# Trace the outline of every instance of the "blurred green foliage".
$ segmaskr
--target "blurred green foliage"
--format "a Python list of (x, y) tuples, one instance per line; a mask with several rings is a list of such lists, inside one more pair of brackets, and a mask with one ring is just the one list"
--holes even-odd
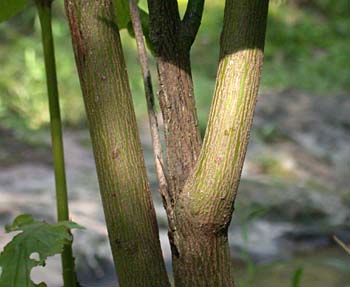
[[(263, 90), (279, 90), (289, 88), (304, 90), (314, 94), (330, 96), (335, 93), (347, 93), (350, 87), (349, 57), (350, 53), (350, 26), (348, 0), (333, 1), (329, 0), (271, 0), (268, 25), (262, 86)], [(42, 51), (38, 21), (33, 7), (11, 20), (0, 25), (0, 116), (1, 126), (19, 130), (30, 130), (45, 127), (48, 122), (48, 112)], [(219, 41), (222, 23), (224, 1), (207, 0), (201, 28), (192, 51), (193, 74), (199, 117), (202, 129), (204, 129), (214, 87), (219, 49)], [(67, 125), (78, 126), (84, 124), (84, 108), (73, 56), (68, 26), (64, 14), (63, 1), (55, 1), (53, 27), (55, 38), (57, 65), (63, 119)], [(146, 114), (146, 104), (144, 98), (143, 86), (137, 59), (135, 42), (126, 31), (122, 31), (122, 38), (136, 111), (141, 120)], [(183, 13), (186, 1), (180, 0), (180, 9)], [(153, 78), (156, 79), (156, 68), (152, 61)], [(146, 8), (145, 1), (141, 0), (141, 7)]]

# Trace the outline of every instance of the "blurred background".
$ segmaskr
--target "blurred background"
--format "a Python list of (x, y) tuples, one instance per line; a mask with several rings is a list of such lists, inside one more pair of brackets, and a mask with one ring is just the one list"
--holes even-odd
[[(236, 267), (238, 287), (282, 287), (286, 286), (319, 287), (350, 287), (350, 257), (333, 239), (334, 234), (346, 244), (350, 242), (350, 8), (348, 0), (271, 0), (269, 14), (262, 81), (249, 148), (236, 204), (236, 209), (229, 233), (233, 260)], [(24, 12), (0, 26), (0, 251), (12, 236), (4, 233), (4, 226), (20, 213), (31, 213), (38, 219), (55, 222), (54, 182), (50, 147), (49, 118), (39, 25), (35, 10), (32, 6)], [(55, 1), (53, 23), (62, 114), (64, 123), (64, 137), (71, 215), (73, 220), (87, 228), (75, 233), (74, 247), (80, 280), (83, 286), (115, 286), (115, 276), (106, 232), (82, 98), (73, 56), (70, 37), (62, 1)], [(215, 81), (223, 14), (224, 1), (207, 0), (200, 30), (192, 51), (192, 69), (201, 130), (204, 134)], [(164, 256), (169, 269), (171, 257), (166, 234), (166, 218), (158, 195), (143, 86), (137, 58), (135, 41), (123, 30), (122, 40), (145, 157), (159, 223)], [(46, 269), (36, 268), (32, 274), (37, 282), (44, 280), (51, 286), (61, 286), (59, 257), (49, 259)], [(152, 61), (153, 80), (156, 86), (155, 65)], [(179, 1), (182, 14), (187, 1)], [(146, 9), (145, 0), (140, 3)]]

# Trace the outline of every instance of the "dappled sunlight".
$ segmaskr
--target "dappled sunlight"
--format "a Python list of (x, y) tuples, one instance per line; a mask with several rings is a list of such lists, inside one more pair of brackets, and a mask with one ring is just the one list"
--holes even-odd
[[(350, 59), (349, 19), (344, 9), (347, 1), (270, 0), (261, 87), (257, 100), (250, 138), (234, 209), (234, 214), (227, 232), (238, 287), (273, 287), (290, 286), (298, 271), (302, 270), (301, 287), (348, 286), (350, 258), (333, 239), (334, 234), (345, 244), (349, 243), (350, 165), (349, 73)], [(4, 226), (20, 213), (30, 213), (49, 222), (55, 222), (56, 207), (49, 126), (49, 115), (39, 23), (33, 7), (29, 6), (28, 10), (8, 22), (0, 24), (0, 250), (19, 232), (5, 233)], [(70, 218), (88, 229), (73, 232), (75, 242), (73, 246), (79, 278), (82, 284), (106, 287), (117, 282), (101, 199), (86, 115), (71, 43), (70, 33), (62, 1), (54, 1), (53, 28), (55, 42), (60, 103), (64, 128), (63, 133), (69, 195)], [(214, 156), (207, 161), (212, 170), (221, 165), (226, 168), (231, 163), (233, 169), (220, 173), (215, 177), (230, 178), (239, 153), (232, 149), (232, 141), (240, 142), (241, 118), (239, 124), (232, 124), (236, 114), (242, 115), (249, 105), (241, 102), (243, 93), (242, 78), (246, 81), (248, 73), (262, 63), (249, 57), (257, 55), (262, 58), (262, 47), (253, 44), (236, 46), (234, 41), (220, 57), (220, 37), (224, 12), (224, 1), (206, 0), (202, 22), (191, 50), (192, 77), (201, 137), (205, 135), (209, 113), (216, 83), (218, 68), (231, 70), (224, 91), (218, 96), (216, 121), (212, 126), (220, 131), (212, 135), (210, 150)], [(147, 116), (147, 106), (137, 53), (136, 42), (124, 28), (120, 33), (145, 162), (159, 227), (160, 240), (167, 270), (171, 273), (172, 254), (168, 238), (168, 223), (162, 200), (159, 194)], [(60, 259), (58, 255), (48, 258), (46, 267), (34, 267), (30, 276), (36, 284), (44, 280), (50, 286), (62, 286)], [(130, 129), (126, 131), (118, 146), (114, 140), (120, 133), (113, 136), (106, 166), (135, 162), (135, 158), (122, 153), (125, 146), (131, 146), (127, 136), (137, 134)], [(104, 203), (117, 202), (128, 188), (137, 186), (138, 180), (127, 174), (127, 169), (120, 168), (118, 182)], [(179, 70), (188, 76), (190, 71), (172, 53), (165, 65), (167, 69)], [(154, 93), (158, 91), (158, 73), (154, 55), (148, 50)], [(135, 224), (133, 217), (140, 210), (134, 201), (124, 222), (126, 227)], [(200, 193), (215, 181), (206, 175), (196, 192)], [(127, 241), (111, 243), (132, 251), (137, 248)], [(180, 16), (184, 15), (188, 0), (179, 0)], [(108, 132), (96, 136), (97, 142), (108, 142)], [(178, 76), (172, 86), (189, 84)], [(95, 52), (99, 55), (102, 43), (94, 43)], [(37, 262), (40, 258), (38, 253), (32, 253), (30, 259)], [(140, 6), (147, 11), (147, 0), (140, 0)], [(107, 106), (101, 113), (113, 111), (114, 105)], [(230, 152), (232, 156), (230, 163), (222, 161)], [(156, 111), (161, 119), (160, 107), (156, 102)], [(226, 111), (230, 115), (224, 119), (219, 116)], [(164, 131), (164, 123), (160, 119), (160, 130)], [(140, 193), (132, 190), (134, 200)], [(211, 198), (207, 196), (202, 200), (211, 203)], [(217, 201), (224, 206), (224, 196)], [(111, 174), (111, 183), (116, 178), (116, 174)], [(180, 135), (184, 134), (183, 129), (177, 129)], [(162, 145), (166, 141), (162, 133)], [(214, 192), (220, 193), (220, 185)], [(223, 123), (219, 130), (219, 120)], [(144, 168), (141, 162), (137, 167)], [(117, 117), (112, 120), (119, 123)]]

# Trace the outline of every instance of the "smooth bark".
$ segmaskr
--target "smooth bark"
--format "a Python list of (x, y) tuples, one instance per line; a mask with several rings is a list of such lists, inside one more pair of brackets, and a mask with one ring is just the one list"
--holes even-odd
[(175, 283), (178, 287), (189, 286), (234, 286), (233, 276), (227, 234), (227, 230), (230, 223), (248, 142), (257, 96), (262, 66), (268, 4), (268, 0), (226, 0), (224, 24), (221, 40), (220, 59), (215, 90), (207, 129), (202, 149), (197, 163), (175, 205), (174, 222), (176, 229), (173, 233), (173, 260)]
[(161, 251), (155, 214), (147, 180), (145, 166), (142, 153), (123, 55), (118, 31), (113, 23), (113, 8), (110, 0), (65, 0), (66, 9), (71, 31), (76, 60), (88, 119), (101, 194), (111, 247), (116, 267), (120, 286), (169, 286)]

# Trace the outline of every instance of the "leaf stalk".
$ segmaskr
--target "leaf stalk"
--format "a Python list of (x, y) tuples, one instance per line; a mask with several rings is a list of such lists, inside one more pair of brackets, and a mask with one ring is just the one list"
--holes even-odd
[[(62, 135), (62, 127), (60, 111), (56, 68), (54, 46), (52, 30), (52, 17), (51, 8), (52, 0), (34, 0), (38, 11), (41, 28), (44, 57), (46, 74), (50, 119), (50, 123), (52, 146), (52, 151), (54, 167), (55, 180), (56, 196), (57, 212), (58, 222), (62, 221), (69, 220), (68, 200), (65, 168), (64, 153)], [(65, 287), (73, 287), (77, 286), (76, 282), (76, 278), (74, 270), (74, 261), (71, 244), (65, 244), (61, 257), (63, 273), (63, 281)]]

